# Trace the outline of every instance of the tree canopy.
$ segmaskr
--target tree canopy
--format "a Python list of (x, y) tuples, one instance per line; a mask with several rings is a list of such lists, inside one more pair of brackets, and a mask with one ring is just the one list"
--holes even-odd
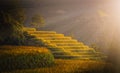
[(18, 44), (22, 43), (22, 42), (24, 38), (22, 28), (25, 18), (25, 16), (24, 9), (21, 7), (20, 0), (0, 0), (0, 45), (5, 44)]
[(38, 14), (37, 14), (33, 16), (31, 22), (32, 20), (31, 25), (32, 26), (34, 27), (37, 28), (41, 27), (45, 25), (45, 21), (43, 17), (44, 16), (42, 16)]

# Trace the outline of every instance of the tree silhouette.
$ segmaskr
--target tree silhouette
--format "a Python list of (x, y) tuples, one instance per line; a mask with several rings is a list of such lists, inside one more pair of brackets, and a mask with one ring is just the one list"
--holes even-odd
[(20, 0), (0, 0), (0, 45), (7, 44), (11, 44), (18, 45), (22, 44), (24, 40), (24, 36), (23, 33), (22, 28), (25, 18), (24, 10), (21, 5), (20, 2)]
[(45, 21), (43, 17), (41, 15), (37, 14), (33, 16), (32, 19), (31, 26), (32, 26), (36, 28), (43, 27), (45, 25)]

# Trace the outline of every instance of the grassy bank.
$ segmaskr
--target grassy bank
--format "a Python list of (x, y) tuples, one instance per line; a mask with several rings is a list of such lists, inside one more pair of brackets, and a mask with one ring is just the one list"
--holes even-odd
[(54, 61), (54, 59), (50, 51), (45, 48), (38, 47), (22, 46), (0, 46), (0, 67), (1, 73), (114, 73), (114, 69), (112, 64), (107, 63), (103, 61), (95, 60), (72, 60), (56, 59)]
[(55, 61), (55, 65), (51, 67), (41, 68), (31, 69), (17, 70), (16, 70), (8, 73), (114, 73), (113, 66), (110, 64), (106, 63), (102, 61), (98, 61), (86, 60), (68, 60), (56, 59)]
[(28, 69), (35, 68), (46, 67), (52, 65), (54, 62), (54, 58), (52, 54), (51, 55), (50, 51), (45, 48), (37, 47), (20, 46), (0, 46), (0, 69), (1, 73), (3, 71), (10, 71), (18, 69)]

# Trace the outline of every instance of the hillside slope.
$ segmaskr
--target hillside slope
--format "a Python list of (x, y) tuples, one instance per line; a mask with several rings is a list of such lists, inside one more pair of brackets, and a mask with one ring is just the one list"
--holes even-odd
[(45, 45), (47, 47), (50, 49), (56, 59), (76, 59), (91, 60), (102, 60), (106, 58), (107, 57), (101, 54), (101, 53), (96, 51), (92, 48), (88, 47), (90, 46), (85, 45), (81, 42), (78, 42), (77, 40), (70, 38), (72, 37), (64, 36), (63, 34), (59, 34), (54, 31), (38, 31), (34, 28), (25, 28), (23, 29), (29, 33), (29, 34), (35, 36), (38, 40), (42, 40), (42, 41)]

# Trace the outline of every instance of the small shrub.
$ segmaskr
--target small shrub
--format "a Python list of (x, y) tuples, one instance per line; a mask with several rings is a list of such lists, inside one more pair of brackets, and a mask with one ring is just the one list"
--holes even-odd
[(54, 62), (54, 58), (52, 54), (45, 48), (35, 47), (26, 47), (22, 46), (24, 47), (20, 46), (21, 47), (17, 46), (19, 47), (15, 46), (14, 47), (10, 46), (3, 46), (1, 47), (0, 48), (0, 72), (3, 71), (8, 71), (18, 69), (22, 69), (35, 68), (44, 67), (51, 66)]
[(42, 40), (38, 39), (34, 36), (33, 36), (26, 32), (24, 32), (25, 40), (24, 45), (33, 46), (45, 46)]
[(23, 45), (25, 40), (24, 39), (26, 38), (22, 37), (15, 37), (11, 36), (13, 37), (8, 37), (6, 38), (2, 41), (0, 41), (0, 45)]

